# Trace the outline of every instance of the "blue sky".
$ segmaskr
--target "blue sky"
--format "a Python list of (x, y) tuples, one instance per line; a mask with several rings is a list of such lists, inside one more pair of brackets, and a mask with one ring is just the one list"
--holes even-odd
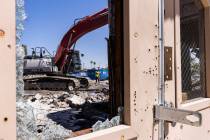
[[(90, 15), (99, 11), (107, 7), (107, 0), (25, 0), (26, 12), (28, 18), (25, 22), (25, 30), (23, 33), (23, 37), (21, 42), (26, 45), (30, 48), (41, 46), (46, 47), (51, 53), (56, 50), (61, 40), (64, 35), (69, 29), (72, 26), (74, 19)], [(93, 60), (97, 62), (97, 66), (107, 66), (107, 44), (104, 37), (108, 37), (108, 26), (105, 26), (92, 32), (87, 34), (83, 37), (77, 42), (76, 49), (80, 50), (80, 51), (86, 55), (82, 59), (83, 63), (85, 63), (85, 67), (90, 67), (90, 61)]]

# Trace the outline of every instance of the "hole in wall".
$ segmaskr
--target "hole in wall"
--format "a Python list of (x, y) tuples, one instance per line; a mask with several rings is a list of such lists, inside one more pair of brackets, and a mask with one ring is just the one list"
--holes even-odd
[(8, 120), (8, 118), (6, 116), (4, 119), (4, 122), (7, 122)]

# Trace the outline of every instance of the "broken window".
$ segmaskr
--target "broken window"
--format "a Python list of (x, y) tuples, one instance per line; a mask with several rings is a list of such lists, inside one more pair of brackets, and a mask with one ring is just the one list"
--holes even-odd
[(204, 40), (204, 12), (202, 4), (197, 0), (182, 0), (181, 3), (181, 56), (182, 78), (182, 84), (183, 100), (187, 100), (196, 98), (201, 97), (205, 97), (205, 91), (206, 93), (205, 86), (205, 54), (204, 49), (205, 45)]
[[(123, 109), (120, 105), (119, 100), (123, 102), (122, 99), (116, 98), (114, 94), (110, 94), (110, 87), (109, 74), (113, 65), (112, 77), (116, 73), (118, 73), (118, 78), (123, 74), (113, 67), (122, 67), (120, 63), (115, 64), (113, 61), (118, 61), (117, 56), (113, 53), (123, 53), (119, 44), (117, 50), (108, 48), (105, 38), (111, 37), (112, 40), (108, 42), (109, 46), (114, 46), (116, 36), (121, 43), (119, 36), (115, 35), (114, 26), (112, 26), (112, 33), (110, 36), (108, 30), (108, 22), (108, 16), (107, 1), (104, 0), (101, 8), (107, 8), (101, 12), (97, 18), (102, 18), (99, 22), (100, 25), (96, 25), (95, 30), (99, 26), (105, 26), (101, 29), (93, 33), (81, 42), (79, 40), (76, 44), (73, 39), (76, 32), (84, 27), (79, 27), (77, 25), (96, 20), (96, 18), (85, 21), (85, 18), (90, 18), (99, 8), (87, 14), (82, 14), (84, 18), (73, 20), (67, 19), (66, 13), (61, 13), (66, 10), (72, 10), (69, 14), (75, 15), (79, 13), (74, 11), (81, 11), (80, 7), (76, 8), (62, 7), (67, 3), (72, 5), (72, 1), (64, 0), (60, 2), (49, 0), (50, 2), (39, 0), (26, 1), (26, 11), (28, 18), (25, 22), (28, 22), (21, 39), (22, 33), (17, 32), (19, 45), (17, 53), (21, 52), (21, 55), (17, 54), (18, 59), (17, 77), (19, 78), (17, 84), (21, 84), (21, 90), (17, 90), (19, 94), (17, 106), (17, 139), (28, 139), (28, 137), (38, 137), (38, 139), (62, 139), (66, 137), (71, 137), (107, 128), (120, 124), (120, 117), (115, 113), (110, 110), (120, 110), (121, 116)], [(17, 10), (20, 10), (17, 15), (17, 19), (21, 18), (21, 21), (25, 19), (24, 6), (24, 0), (20, 0), (16, 3), (19, 4)], [(58, 46), (67, 47), (60, 52), (65, 55), (59, 57), (58, 62), (56, 59), (59, 54), (59, 48), (54, 52), (57, 47), (53, 49), (42, 45), (49, 41), (54, 42), (52, 46)], [(109, 66), (107, 61), (107, 65), (102, 65), (93, 54), (102, 57), (109, 52)], [(115, 81), (115, 76), (112, 82), (114, 86), (111, 90), (115, 91), (115, 88), (121, 84), (117, 91), (121, 93), (123, 82), (121, 79)], [(52, 28), (55, 24), (49, 20), (56, 22), (68, 21), (65, 28), (56, 24), (56, 27)], [(55, 42), (54, 37), (58, 35), (52, 33), (59, 32), (60, 28), (64, 31), (60, 35), (59, 42)], [(94, 48), (88, 54), (81, 51), (85, 45), (85, 49)], [(23, 30), (23, 23), (17, 24), (17, 28)], [(98, 51), (102, 44), (106, 47), (104, 51)], [(74, 26), (78, 27), (73, 32), (66, 32), (73, 28)], [(66, 49), (69, 44), (73, 46), (70, 50)], [(85, 28), (91, 26), (95, 24), (87, 24)], [(95, 81), (99, 72), (99, 81)], [(85, 7), (90, 9), (89, 2)], [(81, 0), (82, 6), (84, 9), (84, 2)], [(96, 45), (99, 40), (102, 40), (99, 45)], [(64, 18), (59, 18), (59, 14)], [(23, 82), (25, 90), (23, 92)], [(60, 11), (54, 12), (60, 8)], [(45, 32), (47, 28), (49, 33)], [(87, 59), (90, 59), (87, 65)], [(54, 4), (55, 9), (52, 8)], [(120, 29), (118, 33), (122, 32)], [(69, 65), (62, 65), (67, 63)], [(23, 59), (24, 54), (26, 55)]]

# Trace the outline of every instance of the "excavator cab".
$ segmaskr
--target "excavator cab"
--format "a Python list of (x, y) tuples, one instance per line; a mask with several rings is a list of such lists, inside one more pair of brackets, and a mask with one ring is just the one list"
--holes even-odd
[(37, 48), (32, 48), (32, 54), (24, 57), (24, 73), (25, 75), (37, 73), (35, 74), (48, 73), (55, 71), (56, 69), (56, 68), (53, 62), (54, 58), (50, 53), (45, 47), (35, 47)]

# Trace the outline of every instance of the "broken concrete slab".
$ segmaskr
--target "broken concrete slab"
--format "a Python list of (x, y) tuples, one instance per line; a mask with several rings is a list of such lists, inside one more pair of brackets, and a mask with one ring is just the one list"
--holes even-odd
[(75, 106), (82, 105), (86, 102), (85, 99), (81, 98), (80, 96), (74, 95), (65, 99), (66, 103), (67, 103), (71, 106)]

